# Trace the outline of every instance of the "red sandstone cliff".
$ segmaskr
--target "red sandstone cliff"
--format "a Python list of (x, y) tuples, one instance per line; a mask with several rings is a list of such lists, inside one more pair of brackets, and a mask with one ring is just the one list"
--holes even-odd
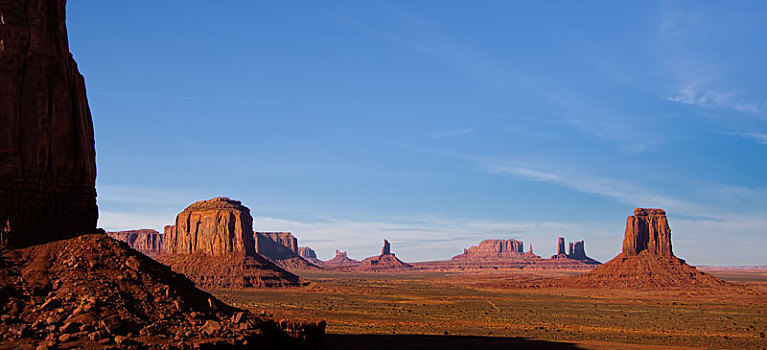
[(241, 204), (241, 202), (224, 197), (219, 197), (208, 200), (195, 202), (178, 214), (174, 225), (165, 228), (165, 236), (163, 240), (162, 252), (169, 254), (189, 254), (199, 252), (211, 255), (234, 253), (242, 253), (252, 257), (255, 253), (252, 226), (252, 219), (249, 209)]
[(93, 126), (85, 90), (85, 83), (69, 50), (65, 19), (65, 1), (43, 1), (18, 0), (0, 2), (2, 18), (0, 25), (0, 136), (0, 235), (0, 243), (20, 247), (95, 231), (98, 215), (95, 186), (96, 170)]
[(627, 256), (634, 256), (645, 250), (655, 255), (662, 256), (673, 256), (671, 240), (671, 231), (667, 220), (665, 211), (662, 209), (657, 209), (635, 208), (634, 215), (627, 218), (626, 229), (626, 233), (623, 243), (623, 254)]
[(155, 257), (160, 254), (162, 242), (164, 235), (152, 229), (140, 229), (138, 230), (134, 230), (111, 232), (107, 232), (108, 235), (113, 238), (127, 243), (130, 247), (143, 253), (148, 256)]
[(185, 274), (199, 286), (207, 288), (237, 288), (299, 285), (299, 278), (256, 252), (250, 210), (239, 202), (222, 196), (208, 200), (196, 202), (189, 206), (176, 217), (175, 225), (166, 226), (159, 261), (168, 265), (177, 272)]
[(372, 256), (361, 261), (359, 265), (355, 266), (353, 270), (368, 272), (394, 272), (413, 269), (412, 265), (403, 262), (394, 255), (390, 250), (390, 245), (388, 241), (384, 240), (381, 254), (377, 256)]
[(485, 258), (508, 257), (521, 257), (523, 253), (523, 243), (524, 242), (512, 239), (505, 240), (491, 239), (480, 241), (479, 246), (473, 246), (468, 249), (464, 249), (464, 253), (453, 257), (452, 259), (478, 259)]
[(297, 238), (289, 232), (255, 232), (254, 236), (256, 252), (270, 259), (280, 266), (291, 270), (312, 269), (320, 268), (317, 265), (300, 256)]

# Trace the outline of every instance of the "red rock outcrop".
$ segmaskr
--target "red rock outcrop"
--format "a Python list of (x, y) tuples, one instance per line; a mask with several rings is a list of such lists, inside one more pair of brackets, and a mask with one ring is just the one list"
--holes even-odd
[(360, 261), (349, 258), (346, 251), (342, 251), (336, 250), (334, 258), (327, 261), (322, 262), (321, 266), (326, 269), (342, 269), (340, 270), (349, 269), (355, 267), (361, 264)]
[(0, 244), (18, 247), (95, 232), (98, 215), (95, 186), (96, 171), (93, 124), (87, 100), (84, 81), (69, 50), (65, 19), (65, 0), (40, 1), (18, 0), (0, 2), (0, 111), (0, 216)]
[(165, 234), (162, 247), (162, 252), (168, 254), (181, 254), (204, 253), (210, 255), (237, 253), (252, 256), (256, 253), (252, 227), (252, 217), (248, 208), (243, 206), (241, 202), (224, 197), (218, 197), (209, 200), (199, 201), (192, 204), (176, 216), (175, 225), (165, 226)]
[(354, 270), (368, 272), (395, 272), (413, 269), (412, 265), (403, 262), (396, 257), (395, 254), (390, 252), (390, 245), (388, 241), (384, 240), (381, 254), (377, 256), (373, 256), (362, 260), (358, 266), (354, 267)]
[(456, 256), (449, 260), (410, 263), (415, 269), (431, 271), (468, 271), (510, 269), (553, 270), (584, 271), (592, 269), (597, 262), (589, 258), (583, 260), (569, 259), (566, 254), (553, 256), (552, 259), (544, 259), (533, 253), (532, 244), (528, 252), (521, 252), (522, 242), (511, 239), (509, 240), (488, 240), (481, 242), (479, 246), (471, 247), (471, 249), (464, 249), (464, 253)]
[(299, 256), (306, 260), (307, 261), (319, 267), (321, 267), (323, 263), (320, 259), (318, 259), (316, 254), (314, 250), (312, 248), (308, 247), (303, 247), (299, 246), (298, 250)]
[(161, 250), (163, 235), (152, 229), (139, 229), (137, 230), (120, 231), (112, 232), (107, 232), (107, 235), (115, 239), (125, 242), (132, 248), (139, 251), (148, 256), (155, 257), (160, 254)]
[(661, 209), (652, 209), (636, 208), (633, 215), (628, 218), (624, 237), (623, 252), (608, 262), (580, 276), (543, 279), (532, 281), (519, 281), (507, 283), (504, 287), (564, 287), (587, 288), (646, 289), (735, 288), (743, 288), (721, 280), (698, 270), (672, 254), (670, 231), (665, 212)]
[(568, 242), (568, 252), (564, 254), (565, 241), (565, 237), (559, 237), (557, 242), (557, 246), (558, 254), (551, 256), (551, 259), (556, 259), (560, 260), (565, 259), (576, 260), (584, 263), (593, 265), (600, 264), (600, 262), (587, 256), (585, 252), (585, 241)]
[(159, 261), (168, 265), (175, 271), (184, 274), (200, 286), (207, 288), (238, 288), (295, 286), (300, 284), (298, 276), (283, 269), (272, 261), (256, 252), (255, 243), (250, 210), (239, 202), (222, 196), (208, 200), (195, 202), (177, 215), (175, 225), (166, 226)]
[(300, 256), (306, 259), (317, 259), (317, 257), (316, 253), (312, 248), (308, 247), (298, 247), (298, 252)]
[(87, 349), (120, 348), (320, 348), (325, 323), (276, 322), (224, 304), (211, 295), (196, 288), (190, 280), (104, 234), (94, 234), (97, 215), (94, 184), (95, 170), (92, 127), (82, 79), (68, 50), (65, 22), (65, 0), (0, 0), (0, 135), (0, 212), (3, 244), (0, 249), (0, 349), (83, 348)]
[(289, 232), (255, 232), (254, 236), (256, 252), (272, 260), (280, 266), (289, 269), (318, 269), (317, 265), (300, 256), (297, 238)]
[(635, 208), (634, 215), (627, 218), (626, 229), (623, 245), (623, 254), (627, 256), (634, 256), (639, 254), (646, 249), (652, 254), (662, 256), (673, 256), (671, 240), (671, 231), (667, 220), (665, 211), (662, 209), (657, 209)]
[(505, 240), (493, 239), (481, 241), (478, 246), (473, 246), (468, 249), (464, 249), (463, 253), (452, 258), (453, 259), (474, 259), (485, 258), (508, 257), (517, 257), (523, 255), (523, 243), (524, 242), (512, 239)]

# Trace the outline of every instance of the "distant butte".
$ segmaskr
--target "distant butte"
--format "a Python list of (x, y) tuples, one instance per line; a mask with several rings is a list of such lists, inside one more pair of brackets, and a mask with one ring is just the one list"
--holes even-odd
[(249, 209), (240, 202), (224, 197), (218, 197), (208, 200), (195, 202), (178, 214), (174, 225), (166, 226), (159, 261), (168, 265), (175, 271), (185, 275), (194, 281), (199, 286), (205, 288), (239, 288), (293, 286), (299, 285), (299, 278), (256, 252), (254, 236), (252, 225), (253, 220)]
[(622, 253), (606, 263), (580, 276), (551, 278), (507, 283), (506, 287), (558, 287), (624, 289), (669, 289), (684, 290), (688, 289), (737, 288), (741, 287), (704, 273), (689, 265), (685, 261), (674, 256), (671, 247), (671, 232), (665, 211), (661, 209), (636, 208), (632, 216), (627, 217)]
[(356, 271), (371, 272), (395, 272), (412, 269), (412, 265), (403, 262), (395, 256), (395, 254), (391, 252), (389, 241), (384, 240), (382, 250), (380, 255), (367, 258), (361, 261), (359, 265), (354, 268)]

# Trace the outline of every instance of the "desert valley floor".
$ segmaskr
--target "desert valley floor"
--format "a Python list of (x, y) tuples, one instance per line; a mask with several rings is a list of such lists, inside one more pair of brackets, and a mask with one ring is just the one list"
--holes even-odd
[(521, 271), (464, 272), (434, 272), (383, 274), (317, 271), (300, 273), (308, 286), (295, 288), (234, 290), (212, 290), (214, 294), (230, 304), (287, 319), (325, 319), (328, 323), (328, 347), (335, 349), (359, 349), (361, 344), (377, 349), (461, 348), (468, 346), (475, 348), (506, 349), (514, 346), (573, 349), (723, 348), (767, 348), (767, 272), (715, 271), (711, 273), (728, 281), (743, 284), (763, 293), (740, 294), (699, 294), (682, 291), (642, 291), (579, 289), (512, 289), (497, 287), (504, 280), (526, 278), (532, 275), (565, 275), (569, 272), (533, 272)]

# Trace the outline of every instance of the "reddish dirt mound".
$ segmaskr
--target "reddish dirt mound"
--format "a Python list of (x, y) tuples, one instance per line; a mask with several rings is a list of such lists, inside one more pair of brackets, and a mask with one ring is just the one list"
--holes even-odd
[(600, 287), (646, 289), (664, 288), (717, 287), (732, 286), (732, 284), (702, 272), (684, 262), (685, 261), (674, 256), (659, 256), (643, 250), (639, 255), (629, 256), (621, 254), (599, 267), (583, 275), (563, 280), (565, 286), (569, 286), (595, 288)]
[(223, 304), (209, 294), (197, 289), (190, 280), (119, 242), (101, 234), (92, 234), (14, 250), (0, 247), (0, 348), (33, 348), (37, 346), (85, 348), (109, 347), (116, 343), (122, 348), (212, 347), (216, 348), (265, 346), (298, 347), (311, 348), (319, 344), (324, 333), (324, 323), (298, 324), (268, 320)]
[(183, 274), (193, 281), (199, 288), (241, 288), (300, 286), (299, 277), (277, 266), (272, 262), (257, 254), (250, 256), (238, 252), (233, 253), (214, 255), (210, 255), (198, 252), (198, 253), (182, 255), (178, 254), (161, 255), (157, 260), (169, 266), (176, 272)]
[(405, 263), (400, 260), (393, 254), (383, 254), (381, 255), (367, 258), (354, 268), (355, 271), (370, 272), (395, 272), (411, 270), (414, 269), (412, 265)]

